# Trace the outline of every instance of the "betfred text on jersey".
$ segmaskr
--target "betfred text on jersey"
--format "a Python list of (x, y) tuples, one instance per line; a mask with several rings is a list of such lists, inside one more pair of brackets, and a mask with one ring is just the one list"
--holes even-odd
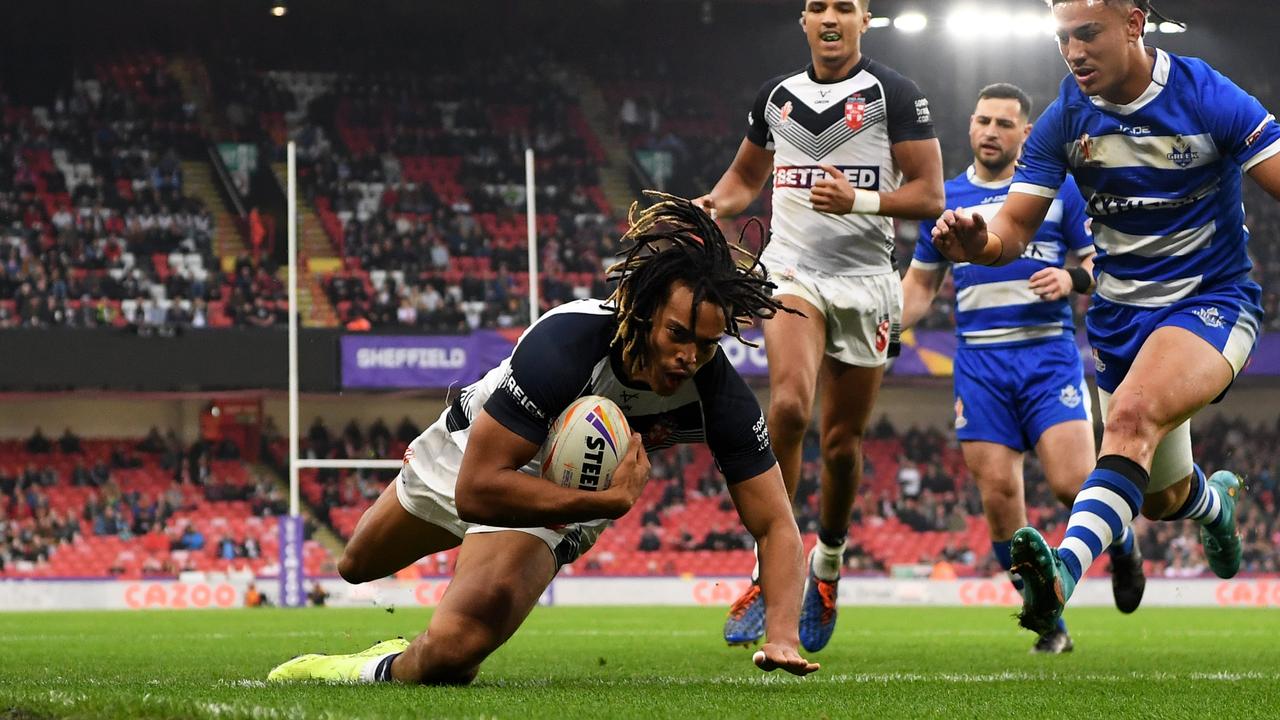
[[(810, 188), (819, 180), (827, 177), (827, 172), (820, 167), (816, 166), (779, 166), (775, 168), (774, 188)], [(836, 166), (845, 176), (855, 189), (879, 190), (880, 168), (868, 166)]]

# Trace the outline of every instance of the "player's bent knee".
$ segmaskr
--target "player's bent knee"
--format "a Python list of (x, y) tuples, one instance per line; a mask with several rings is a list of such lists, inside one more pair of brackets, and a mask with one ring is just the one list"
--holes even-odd
[(769, 431), (775, 435), (802, 436), (809, 424), (812, 410), (811, 404), (806, 405), (803, 400), (795, 397), (786, 397), (776, 394), (771, 398), (768, 416)]
[(851, 443), (847, 442), (839, 444), (824, 445), (821, 452), (822, 460), (826, 467), (843, 471), (847, 471), (852, 468), (860, 456), (861, 451), (860, 442)]
[(1073, 503), (1080, 489), (1083, 479), (1089, 473), (1086, 471), (1077, 478), (1068, 480), (1064, 479), (1056, 482), (1050, 481), (1050, 490), (1063, 505), (1070, 507)]
[(1014, 532), (1025, 524), (1024, 516), (1025, 512), (1021, 495), (1014, 488), (1003, 485), (984, 489), (981, 495), (984, 514), (993, 538), (1003, 540), (1010, 538)]
[(337, 567), (339, 575), (347, 582), (351, 584), (360, 584), (375, 579), (369, 576), (368, 570), (358, 558), (356, 554), (347, 549), (340, 558)]
[(465, 621), (445, 630), (433, 627), (429, 634), (428, 663), (419, 670), (419, 682), (427, 684), (467, 684), (475, 677), (481, 664), (497, 647), (498, 643), (491, 629), (484, 623), (473, 621)]
[(1130, 438), (1155, 438), (1158, 432), (1159, 421), (1154, 417), (1155, 409), (1152, 403), (1141, 396), (1131, 393), (1126, 393), (1112, 398), (1105, 425), (1105, 433), (1115, 436)]

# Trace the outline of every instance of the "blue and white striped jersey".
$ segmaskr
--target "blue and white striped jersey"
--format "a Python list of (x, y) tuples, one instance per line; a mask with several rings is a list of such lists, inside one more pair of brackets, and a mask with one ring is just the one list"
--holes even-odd
[(1246, 280), (1250, 268), (1240, 184), (1242, 173), (1280, 151), (1280, 126), (1258, 101), (1201, 60), (1156, 50), (1152, 83), (1134, 102), (1121, 106), (1084, 94), (1070, 75), (1062, 81), (1059, 96), (1036, 122), (1023, 153), (1010, 191), (1053, 197), (1068, 172), (1075, 178), (1086, 201), (1098, 254), (1096, 262), (1097, 295), (1112, 302), (1143, 307), (1163, 307), (1212, 287)]
[[(1052, 204), (1043, 224), (1020, 258), (998, 268), (959, 262), (953, 269), (957, 299), (956, 316), (957, 334), (966, 345), (985, 345), (1019, 343), (1060, 336), (1073, 330), (1072, 314), (1067, 298), (1049, 302), (1039, 299), (1029, 287), (1029, 278), (1044, 267), (1064, 267), (1065, 254), (1069, 250), (1081, 257), (1094, 253), (1093, 241), (1088, 231), (1083, 199), (1071, 179), (1067, 178)], [(977, 178), (972, 168), (945, 183), (946, 207), (976, 212), (989, 221), (1005, 203), (1012, 180), (985, 182)], [(921, 236), (916, 245), (912, 265), (927, 270), (942, 268), (948, 262), (933, 245), (930, 233), (933, 224), (921, 222)]]

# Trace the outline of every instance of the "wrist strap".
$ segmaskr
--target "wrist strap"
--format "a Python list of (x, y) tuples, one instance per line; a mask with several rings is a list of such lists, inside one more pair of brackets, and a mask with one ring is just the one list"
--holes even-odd
[(881, 197), (879, 191), (855, 189), (855, 193), (851, 209), (851, 213), (869, 215), (875, 215), (879, 214), (881, 203)]
[(1073, 292), (1084, 294), (1089, 292), (1093, 284), (1093, 279), (1091, 274), (1083, 268), (1079, 267), (1073, 267), (1066, 270), (1071, 279)]

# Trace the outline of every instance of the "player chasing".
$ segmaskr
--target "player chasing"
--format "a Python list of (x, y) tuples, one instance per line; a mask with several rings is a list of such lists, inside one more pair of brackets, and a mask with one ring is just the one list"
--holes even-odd
[[(1023, 454), (1034, 448), (1052, 493), (1069, 508), (1092, 467), (1095, 451), (1089, 394), (1075, 340), (1068, 294), (1092, 290), (1093, 240), (1087, 229), (1084, 202), (1073, 181), (1068, 177), (1048, 208), (1046, 218), (1020, 257), (996, 269), (962, 262), (953, 268), (957, 299), (956, 320), (959, 343), (955, 358), (956, 432), (967, 465), (980, 491), (994, 554), (1017, 590), (1022, 591), (1022, 579), (1011, 571), (1010, 541), (1015, 531), (1027, 524), (1023, 475)], [(1030, 132), (1031, 98), (1017, 86), (1001, 83), (982, 88), (968, 130), (974, 162), (964, 173), (946, 182), (946, 205), (992, 216), (1004, 203), (1024, 141)], [(932, 223), (923, 223), (912, 263), (904, 278), (903, 328), (911, 328), (927, 313), (947, 273), (947, 263), (931, 242)], [(1121, 539), (1109, 546), (1116, 607), (1128, 614), (1140, 604), (1146, 582), (1132, 529), (1126, 529)], [(1074, 644), (1061, 617), (1052, 629), (1039, 637), (1032, 651), (1053, 654), (1071, 651)], [(1077, 256), (1079, 267), (1063, 269), (1068, 251)]]
[[(772, 285), (757, 259), (727, 242), (708, 215), (685, 200), (661, 195), (660, 202), (637, 214), (633, 205), (626, 258), (609, 271), (616, 288), (608, 301), (582, 300), (555, 308), (525, 331), (510, 357), (460, 393), (438, 420), (409, 446), (401, 474), (360, 520), (338, 566), (343, 579), (356, 584), (386, 577), (428, 555), (461, 545), (453, 577), (426, 630), (412, 641), (389, 640), (352, 655), (302, 655), (271, 670), (268, 680), (395, 681), (429, 684), (467, 684), (474, 679), (482, 662), (517, 630), (559, 569), (588, 551), (603, 530), (632, 507), (649, 478), (647, 452), (682, 442), (706, 442), (723, 472), (741, 519), (758, 543), (762, 586), (772, 608), (766, 643), (754, 659), (759, 668), (804, 675), (820, 668), (798, 655), (797, 625), (803, 577), (801, 541), (759, 405), (718, 346), (725, 334), (739, 339), (742, 326), (789, 309), (769, 295)], [(552, 423), (577, 397), (600, 394), (619, 404), (635, 434), (607, 489), (597, 492), (569, 489), (539, 478), (540, 450)]]
[(1252, 97), (1203, 61), (1144, 47), (1143, 36), (1148, 17), (1156, 14), (1147, 0), (1048, 0), (1056, 20), (1059, 48), (1071, 74), (1031, 132), (1004, 206), (988, 223), (983, 216), (945, 211), (932, 232), (935, 247), (951, 261), (1003, 266), (1019, 258), (1046, 217), (1066, 174), (1071, 173), (1086, 199), (1096, 247), (1096, 291), (1087, 318), (1105, 424), (1099, 460), (1075, 500), (1063, 543), (1054, 549), (1030, 526), (1016, 531), (1011, 548), (1013, 567), (1025, 584), (1020, 624), (1040, 634), (1051, 631), (1083, 574), (1113, 539), (1122, 535), (1138, 512), (1153, 520), (1191, 519), (1198, 523), (1208, 563), (1218, 577), (1232, 578), (1240, 569), (1242, 550), (1236, 527), (1240, 477), (1222, 470), (1207, 479), (1192, 459), (1189, 418), (1225, 394), (1255, 348), (1261, 315), (1259, 286), (1251, 280), (1240, 185), (1243, 172), (1280, 200), (1280, 124)]
[[(859, 45), (871, 19), (868, 0), (808, 0), (800, 18), (811, 53), (810, 67), (769, 80), (761, 89), (750, 112), (748, 130), (734, 160), (712, 191), (695, 202), (726, 217), (742, 213), (774, 173), (772, 237), (762, 257), (779, 283), (774, 295), (805, 314), (778, 314), (763, 323), (771, 392), (768, 421), (788, 495), (794, 499), (801, 473), (803, 436), (810, 423), (816, 393), (821, 392), (820, 440), (822, 461), (819, 541), (809, 559), (799, 636), (806, 651), (823, 649), (835, 628), (837, 592), (853, 502), (862, 477), (862, 439), (877, 395), (888, 357), (895, 351), (902, 298), (900, 279), (891, 262), (894, 234), (892, 218), (933, 220), (943, 210), (942, 161), (927, 101), (913, 82), (862, 54)], [(755, 582), (732, 607), (723, 630), (729, 644), (753, 644), (763, 635), (768, 600)]]

